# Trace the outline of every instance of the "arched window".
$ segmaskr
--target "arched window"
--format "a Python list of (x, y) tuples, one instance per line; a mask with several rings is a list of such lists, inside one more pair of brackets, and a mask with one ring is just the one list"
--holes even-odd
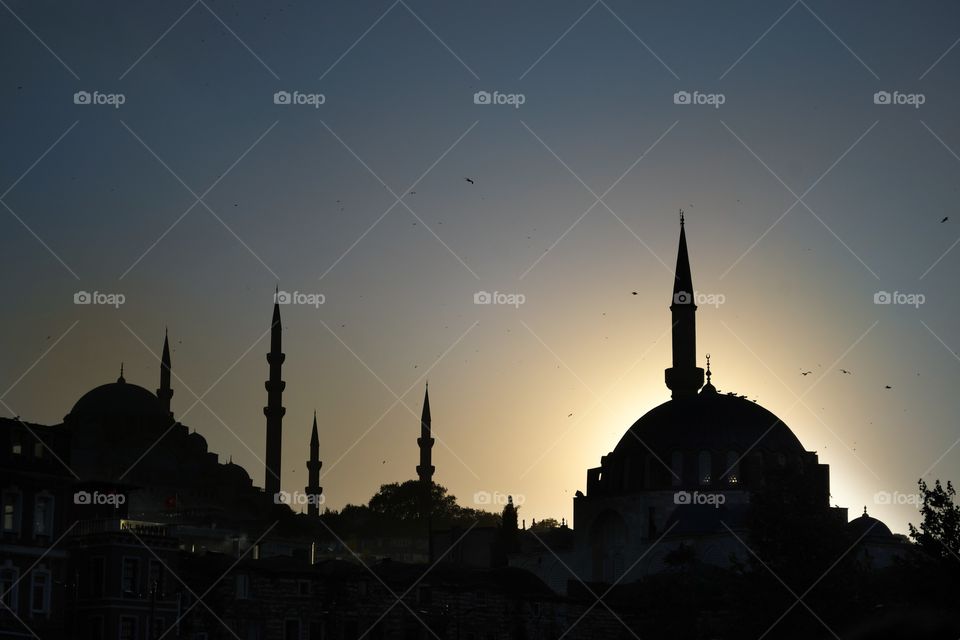
[(727, 453), (726, 466), (726, 479), (728, 484), (733, 485), (737, 485), (740, 480), (739, 457), (736, 451), (730, 451)]
[(711, 482), (711, 454), (707, 451), (701, 451), (699, 454), (699, 483), (702, 485), (709, 485)]
[(683, 479), (683, 457), (681, 451), (673, 451), (671, 455), (671, 478), (673, 487), (682, 485)]

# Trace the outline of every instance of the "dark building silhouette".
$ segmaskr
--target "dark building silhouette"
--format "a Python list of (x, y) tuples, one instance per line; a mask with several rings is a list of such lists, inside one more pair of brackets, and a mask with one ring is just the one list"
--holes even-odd
[(266, 359), (269, 364), (269, 380), (264, 384), (268, 394), (268, 403), (264, 410), (266, 418), (265, 475), (264, 485), (267, 495), (277, 495), (280, 491), (281, 456), (282, 444), (282, 420), (286, 410), (282, 405), (282, 393), (286, 385), (281, 376), (281, 368), (286, 356), (282, 351), (282, 331), (279, 302), (275, 299), (271, 327), (271, 347)]
[(846, 521), (846, 510), (829, 506), (829, 468), (812, 452), (806, 451), (792, 431), (775, 414), (742, 396), (720, 393), (711, 381), (712, 373), (697, 366), (696, 345), (696, 307), (683, 214), (670, 309), (672, 324), (672, 366), (664, 372), (671, 399), (647, 412), (630, 426), (612, 452), (602, 457), (600, 466), (588, 470), (586, 491), (574, 497), (574, 549), (560, 554), (562, 564), (545, 552), (513, 556), (510, 563), (535, 571), (557, 591), (565, 592), (569, 565), (583, 581), (628, 582), (665, 569), (667, 554), (684, 544), (701, 563), (728, 567), (733, 557), (745, 559), (747, 551), (731, 532), (747, 537), (751, 500), (773, 473), (798, 478), (818, 508)]

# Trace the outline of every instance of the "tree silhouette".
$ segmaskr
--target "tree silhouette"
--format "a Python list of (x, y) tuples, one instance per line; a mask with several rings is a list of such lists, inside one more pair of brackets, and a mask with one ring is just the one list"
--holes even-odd
[(923, 518), (918, 530), (912, 523), (908, 524), (911, 538), (918, 543), (927, 554), (936, 559), (950, 560), (960, 557), (960, 507), (954, 503), (956, 492), (951, 482), (947, 482), (946, 489), (942, 486), (940, 480), (936, 480), (932, 490), (921, 478), (918, 483), (923, 502), (920, 512)]

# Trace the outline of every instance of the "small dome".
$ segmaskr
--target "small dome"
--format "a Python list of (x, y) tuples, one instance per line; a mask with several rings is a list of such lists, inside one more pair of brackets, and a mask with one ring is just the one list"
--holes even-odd
[(220, 466), (224, 477), (231, 483), (235, 483), (245, 485), (250, 484), (252, 481), (246, 470), (241, 466), (234, 463), (233, 464), (232, 459), (227, 463)]
[(883, 522), (868, 515), (865, 508), (864, 513), (859, 517), (851, 521), (847, 524), (847, 528), (851, 535), (856, 539), (862, 539), (892, 538), (893, 535), (889, 528)]
[(186, 436), (192, 447), (202, 453), (206, 453), (208, 450), (208, 445), (206, 439), (202, 435), (195, 431)]
[(67, 417), (74, 419), (130, 418), (163, 419), (168, 417), (155, 395), (144, 388), (134, 384), (126, 383), (121, 376), (117, 382), (101, 385), (84, 394), (74, 405)]

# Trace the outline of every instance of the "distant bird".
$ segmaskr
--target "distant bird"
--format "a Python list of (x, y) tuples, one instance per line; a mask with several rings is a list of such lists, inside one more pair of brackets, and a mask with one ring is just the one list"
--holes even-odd
[(841, 368), (840, 370), (843, 374), (847, 374), (850, 375), (851, 373), (850, 371)]
[(410, 191), (409, 190), (408, 195), (415, 195), (416, 193), (416, 191)]
[(891, 389), (893, 388), (889, 385), (885, 385), (885, 389)]
[(569, 413), (567, 417), (568, 417), (568, 418), (573, 416), (573, 413)]
[(468, 177), (465, 177), (464, 180), (471, 184), (475, 184), (474, 180)]
[(802, 377), (803, 376), (806, 376), (812, 373), (812, 371), (808, 371), (810, 370), (801, 372)]
[(947, 222), (949, 220), (949, 216), (946, 216), (939, 222), (943, 223)]
[(632, 295), (638, 295), (638, 292), (636, 291), (632, 291)]
[(383, 459), (382, 464), (385, 464), (386, 462), (386, 460), (384, 460)]

